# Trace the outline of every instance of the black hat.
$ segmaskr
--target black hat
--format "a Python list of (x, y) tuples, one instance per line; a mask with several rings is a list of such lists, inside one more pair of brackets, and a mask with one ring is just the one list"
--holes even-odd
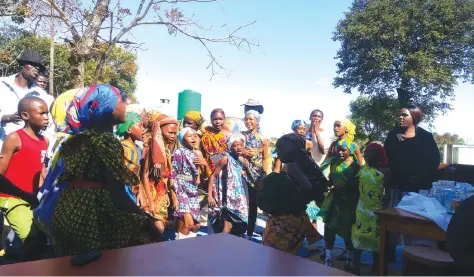
[(20, 56), (17, 60), (17, 61), (20, 65), (31, 64), (40, 67), (40, 71), (45, 71), (45, 67), (43, 64), (43, 58), (39, 52), (31, 50), (25, 50)]

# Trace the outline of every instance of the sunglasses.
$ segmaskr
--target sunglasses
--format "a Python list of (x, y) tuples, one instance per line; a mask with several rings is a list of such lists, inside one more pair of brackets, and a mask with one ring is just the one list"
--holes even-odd
[(26, 65), (28, 65), (33, 68), (39, 71), (41, 71), (43, 68), (43, 66), (39, 64), (35, 63), (29, 63)]

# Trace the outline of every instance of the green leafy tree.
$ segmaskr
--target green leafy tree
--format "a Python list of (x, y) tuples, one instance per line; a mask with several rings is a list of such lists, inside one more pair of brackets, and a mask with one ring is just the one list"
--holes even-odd
[[(115, 85), (132, 97), (136, 87), (136, 75), (137, 71), (136, 56), (133, 52), (129, 51), (117, 46), (113, 46), (110, 55), (99, 76), (97, 83), (110, 83)], [(16, 59), (25, 49), (33, 49), (40, 52), (43, 56), (45, 65), (49, 68), (49, 62), (50, 42), (49, 38), (42, 37), (38, 37), (29, 33), (23, 33), (15, 38), (11, 39), (11, 33), (5, 32), (0, 35), (0, 41), (6, 41), (0, 45), (0, 63), (9, 64), (6, 74), (10, 75), (17, 73), (19, 69), (16, 63)], [(75, 86), (70, 79), (70, 74), (71, 66), (69, 62), (72, 49), (68, 44), (55, 43), (55, 66), (54, 77), (55, 91), (59, 94)], [(97, 51), (92, 54), (92, 58), (86, 62), (85, 73), (85, 79), (86, 83), (92, 83), (98, 60), (102, 53), (107, 47), (107, 45), (96, 45)]]
[(474, 0), (355, 0), (351, 8), (337, 26), (332, 40), (342, 43), (337, 53), (337, 76), (334, 80), (334, 86), (343, 88), (345, 93), (350, 93), (356, 89), (363, 95), (380, 96), (396, 96), (401, 106), (413, 101), (421, 106), (430, 119), (434, 118), (438, 112), (446, 112), (452, 108), (447, 101), (454, 98), (453, 89), (459, 79), (474, 82), (474, 10)]
[(388, 96), (374, 96), (370, 97), (360, 96), (354, 101), (351, 101), (349, 106), (350, 112), (350, 120), (357, 126), (356, 139), (357, 143), (362, 146), (373, 141), (384, 141), (389, 131), (396, 125), (399, 106), (396, 98)]

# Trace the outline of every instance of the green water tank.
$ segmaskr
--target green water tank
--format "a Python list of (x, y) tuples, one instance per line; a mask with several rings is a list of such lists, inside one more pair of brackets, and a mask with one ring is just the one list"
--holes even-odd
[(202, 97), (200, 93), (190, 90), (184, 90), (178, 94), (178, 111), (177, 118), (178, 120), (182, 120), (187, 112), (192, 110), (201, 112), (201, 103)]

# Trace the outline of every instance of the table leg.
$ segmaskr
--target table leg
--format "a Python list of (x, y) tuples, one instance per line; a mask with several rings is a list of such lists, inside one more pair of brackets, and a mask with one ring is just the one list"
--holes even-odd
[(384, 216), (380, 216), (380, 249), (379, 256), (380, 254), (379, 261), (379, 275), (382, 276), (387, 276), (386, 259), (387, 243), (389, 242), (388, 237), (388, 233), (386, 229), (386, 220)]

